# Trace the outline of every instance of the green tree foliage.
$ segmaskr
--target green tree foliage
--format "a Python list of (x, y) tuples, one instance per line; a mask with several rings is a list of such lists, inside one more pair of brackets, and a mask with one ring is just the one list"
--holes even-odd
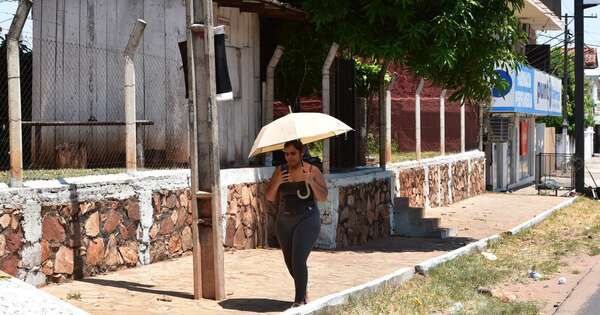
[(435, 84), (457, 91), (452, 95), (453, 100), (463, 97), (476, 101), (489, 100), (491, 87), (502, 83), (500, 78), (494, 70), (497, 66), (507, 69), (513, 68), (525, 59), (514, 51), (514, 47), (524, 42), (526, 36), (519, 28), (516, 12), (523, 7), (523, 0), (297, 0), (292, 3), (300, 4), (308, 13), (318, 32), (328, 39), (336, 41), (357, 55), (387, 60), (406, 65), (417, 75), (426, 78)]
[[(574, 105), (575, 97), (574, 52), (572, 51), (568, 53), (567, 68), (567, 74), (568, 86), (566, 91), (567, 95), (567, 112), (568, 132), (571, 136), (575, 134), (575, 122), (574, 113), (575, 103)], [(591, 87), (589, 81), (585, 80), (584, 83), (584, 102), (585, 122), (586, 126), (594, 126), (594, 106), (591, 94)], [(551, 73), (559, 78), (563, 77), (563, 48), (556, 48), (551, 51)], [(536, 122), (545, 123), (547, 127), (553, 127), (561, 129), (563, 124), (563, 117), (539, 117)], [(565, 91), (565, 87), (563, 87), (563, 94)]]
[(285, 49), (281, 59), (276, 69), (275, 87), (276, 99), (281, 101), (289, 105), (294, 105), (300, 96), (308, 96), (320, 93), (322, 82), (322, 68), (331, 42), (328, 42), (315, 32), (314, 27), (310, 24), (298, 22), (289, 22), (280, 25), (272, 32), (277, 32), (277, 43), (285, 47)]
[[(357, 96), (369, 98), (378, 92), (379, 86), (379, 78), (382, 66), (382, 65), (376, 62), (371, 62), (363, 61), (355, 57), (356, 81), (356, 90)], [(391, 81), (391, 77), (389, 73), (386, 73), (385, 79), (386, 85)]]

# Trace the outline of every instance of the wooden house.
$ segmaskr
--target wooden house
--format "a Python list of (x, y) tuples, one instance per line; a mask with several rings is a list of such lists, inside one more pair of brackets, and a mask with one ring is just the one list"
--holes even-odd
[[(147, 26), (135, 58), (137, 120), (151, 120), (154, 125), (138, 127), (139, 138), (143, 144), (147, 164), (162, 166), (185, 166), (188, 160), (188, 101), (185, 88), (183, 63), (178, 44), (186, 40), (185, 15), (185, 0), (46, 0), (33, 2), (34, 42), (32, 121), (124, 121), (123, 82), (123, 52), (136, 19), (146, 20)], [(214, 2), (216, 25), (226, 25), (226, 49), (234, 96), (233, 100), (220, 103), (219, 119), (222, 167), (249, 165), (247, 155), (254, 139), (261, 126), (261, 75), (265, 66), (261, 58), (261, 35), (269, 34), (260, 30), (260, 18), (304, 18), (300, 10), (290, 10), (277, 1), (261, 0), (251, 2), (223, 0)], [(84, 144), (89, 166), (118, 166), (124, 163), (125, 141), (125, 126), (47, 126), (40, 129), (39, 146), (36, 151), (39, 167), (54, 167), (57, 146), (68, 143)], [(262, 56), (272, 54), (274, 46), (262, 49)]]

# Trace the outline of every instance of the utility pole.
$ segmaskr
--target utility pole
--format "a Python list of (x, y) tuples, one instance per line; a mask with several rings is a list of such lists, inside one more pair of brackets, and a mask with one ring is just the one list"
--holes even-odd
[(563, 140), (566, 139), (567, 130), (568, 126), (567, 115), (567, 107), (568, 97), (567, 93), (568, 89), (568, 39), (569, 33), (568, 26), (568, 16), (566, 13), (564, 16), (565, 21), (564, 22), (565, 28), (564, 35), (563, 58), (563, 73), (562, 84), (563, 88), (562, 99), (563, 128)]
[(194, 295), (195, 299), (205, 298), (219, 300), (225, 298), (224, 281), (224, 270), (220, 199), (220, 162), (219, 145), (218, 110), (216, 98), (216, 87), (213, 10), (212, 0), (186, 0), (186, 17), (188, 45), (188, 61), (190, 72), (190, 134), (190, 158), (191, 176), (193, 253)]
[(585, 186), (585, 161), (584, 150), (585, 146), (584, 139), (584, 130), (585, 126), (584, 121), (584, 88), (583, 84), (584, 76), (584, 51), (583, 34), (584, 28), (583, 9), (583, 0), (575, 0), (575, 75), (575, 123), (576, 143), (575, 157), (579, 160), (578, 167), (576, 170), (576, 191), (581, 193), (584, 192)]

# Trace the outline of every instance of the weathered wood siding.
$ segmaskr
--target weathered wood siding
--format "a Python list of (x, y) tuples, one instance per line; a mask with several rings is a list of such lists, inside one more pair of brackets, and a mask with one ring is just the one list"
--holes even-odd
[[(184, 164), (188, 158), (188, 110), (184, 84), (183, 65), (177, 43), (186, 40), (184, 0), (46, 0), (34, 2), (33, 12), (34, 24), (34, 45), (33, 120), (85, 121), (93, 117), (99, 120), (124, 120), (123, 95), (123, 51), (135, 21), (140, 17), (148, 23), (136, 56), (136, 94), (137, 119), (150, 119), (155, 125), (137, 129), (142, 133), (148, 160), (164, 161), (163, 165)], [(259, 20), (257, 14), (241, 13), (237, 9), (220, 8), (215, 12), (219, 23), (226, 25), (228, 54), (235, 99), (220, 105), (221, 160), (223, 166), (247, 165), (246, 157), (260, 126), (260, 99)], [(54, 152), (57, 145), (70, 142), (82, 142), (86, 144), (90, 164), (124, 163), (125, 128), (113, 127), (43, 127), (41, 151), (47, 166), (54, 165)]]

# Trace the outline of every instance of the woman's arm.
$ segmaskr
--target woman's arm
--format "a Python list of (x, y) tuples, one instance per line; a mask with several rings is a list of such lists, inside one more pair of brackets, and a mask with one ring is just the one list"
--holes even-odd
[(276, 167), (276, 168), (272, 176), (268, 187), (266, 193), (266, 199), (271, 202), (275, 202), (278, 190), (279, 187), (282, 181), (281, 170), (280, 172), (280, 167)]
[(318, 201), (327, 201), (328, 192), (327, 185), (326, 185), (324, 177), (321, 172), (318, 168), (314, 166), (309, 164), (309, 172), (306, 177), (307, 177), (307, 182), (312, 189), (315, 195), (315, 199)]

